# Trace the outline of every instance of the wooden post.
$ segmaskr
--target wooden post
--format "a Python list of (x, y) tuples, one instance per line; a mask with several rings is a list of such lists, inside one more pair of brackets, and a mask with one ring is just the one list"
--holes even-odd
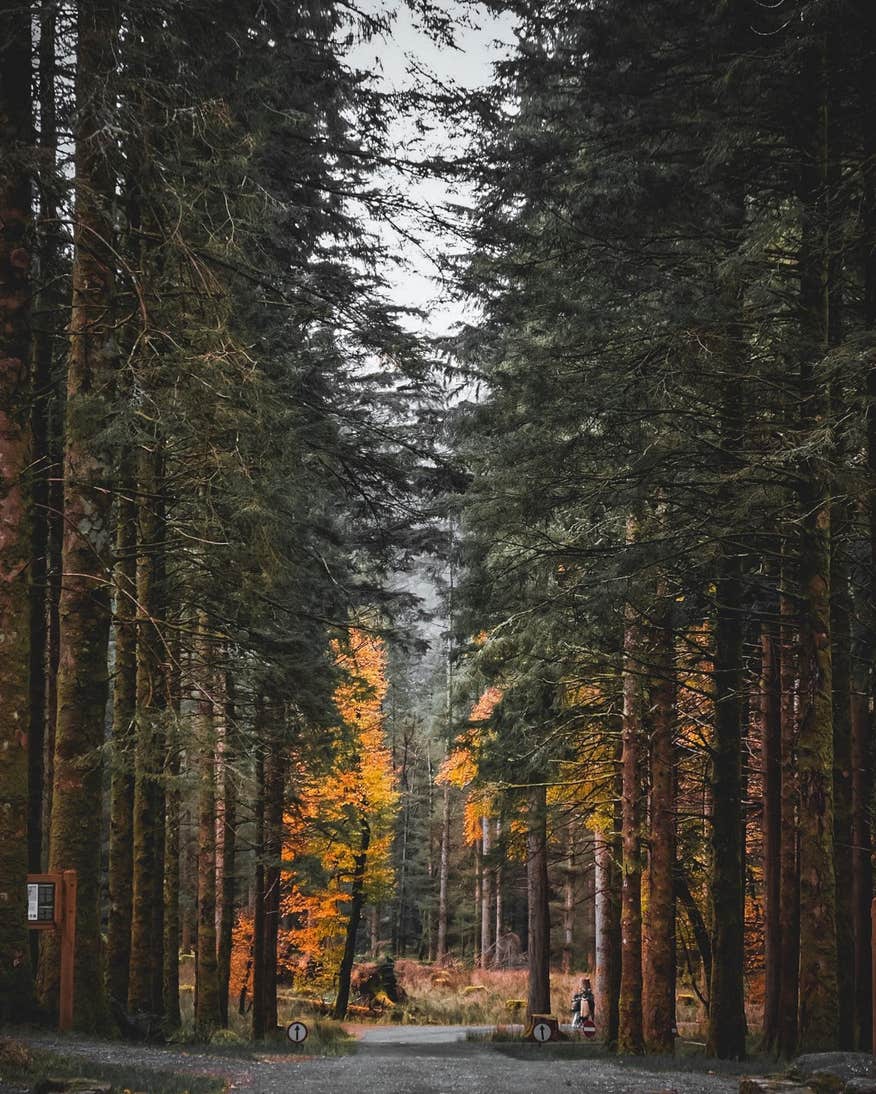
[(77, 895), (77, 875), (75, 870), (67, 870), (63, 872), (60, 896), (62, 901), (60, 929), (60, 947), (59, 1029), (66, 1032), (72, 1029), (73, 1023), (75, 946)]

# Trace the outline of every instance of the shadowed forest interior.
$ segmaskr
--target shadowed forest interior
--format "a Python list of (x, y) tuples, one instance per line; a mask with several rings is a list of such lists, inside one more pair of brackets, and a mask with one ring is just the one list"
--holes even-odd
[[(294, 1014), (382, 1021), (509, 1024), (552, 1012), (564, 1021), (581, 976), (592, 977), (599, 1037), (622, 1053), (674, 1053), (679, 1035), (703, 1039), (710, 1056), (873, 1048), (872, 949), (876, 543), (876, 7), (871, 0), (680, 1), (406, 0), (400, 10), (322, 0), (0, 0), (0, 1022), (58, 1021), (59, 932), (28, 930), (27, 874), (77, 872), (74, 1027), (135, 1037), (267, 1037)], [(474, 30), (498, 40), (476, 60), (488, 75), (477, 85), (432, 72), (411, 42), (463, 59)], [(420, 276), (460, 318), (439, 335), (403, 288)], [(397, 80), (361, 59), (403, 55)]]

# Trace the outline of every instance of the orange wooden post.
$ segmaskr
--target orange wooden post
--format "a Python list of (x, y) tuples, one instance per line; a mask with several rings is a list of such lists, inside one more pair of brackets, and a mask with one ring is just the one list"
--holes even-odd
[(73, 1024), (75, 944), (77, 896), (77, 875), (75, 870), (64, 870), (62, 877), (61, 893), (62, 907), (60, 926), (60, 955), (59, 1028), (63, 1031), (71, 1031)]

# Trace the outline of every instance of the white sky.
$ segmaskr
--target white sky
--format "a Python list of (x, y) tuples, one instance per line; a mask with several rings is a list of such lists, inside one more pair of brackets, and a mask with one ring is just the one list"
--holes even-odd
[[(467, 23), (457, 33), (458, 48), (453, 49), (437, 44), (417, 26), (407, 6), (402, 3), (396, 7), (391, 39), (378, 38), (355, 47), (350, 58), (355, 67), (374, 73), (387, 89), (401, 91), (416, 85), (418, 78), (409, 71), (412, 61), (434, 73), (440, 81), (472, 88), (491, 83), (493, 62), (507, 54), (513, 39), (511, 19), (495, 19), (478, 3), (459, 4), (456, 0), (444, 0), (445, 9), (455, 17), (464, 11)], [(428, 255), (458, 246), (457, 242), (430, 233), (424, 236), (421, 229), (408, 221), (405, 226), (421, 238), (422, 250), (413, 244), (393, 239), (392, 246), (403, 258), (404, 268), (393, 266), (386, 271), (394, 301), (401, 305), (421, 308), (429, 312), (424, 324), (412, 320), (411, 325), (429, 335), (444, 335), (461, 321), (472, 318), (463, 305), (443, 298), (442, 287)], [(434, 180), (405, 186), (413, 201), (439, 206), (448, 201), (465, 205), (470, 201), (468, 192), (450, 188), (444, 181)], [(436, 127), (430, 141), (430, 150), (453, 151), (453, 138), (433, 117), (429, 123)], [(363, 0), (361, 7), (367, 12), (385, 12), (392, 9), (381, 0)], [(412, 134), (402, 127), (397, 134), (400, 140)]]

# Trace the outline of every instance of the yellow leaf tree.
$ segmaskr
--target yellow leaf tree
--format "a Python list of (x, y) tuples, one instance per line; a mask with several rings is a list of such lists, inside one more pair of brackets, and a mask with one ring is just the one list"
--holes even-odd
[(381, 901), (393, 888), (391, 845), (398, 800), (391, 755), (385, 741), (382, 703), (387, 692), (385, 643), (362, 628), (351, 628), (346, 640), (334, 645), (334, 655), (344, 676), (334, 695), (342, 723), (328, 772), (317, 772), (298, 763), (295, 779), (298, 789), (296, 807), (287, 814), (284, 861), (291, 863), (291, 881), (282, 909), (296, 924), (286, 933), (287, 950), (295, 953), (323, 985), (338, 983), (334, 1014), (341, 1019), (346, 1012), (357, 931), (364, 903)]

